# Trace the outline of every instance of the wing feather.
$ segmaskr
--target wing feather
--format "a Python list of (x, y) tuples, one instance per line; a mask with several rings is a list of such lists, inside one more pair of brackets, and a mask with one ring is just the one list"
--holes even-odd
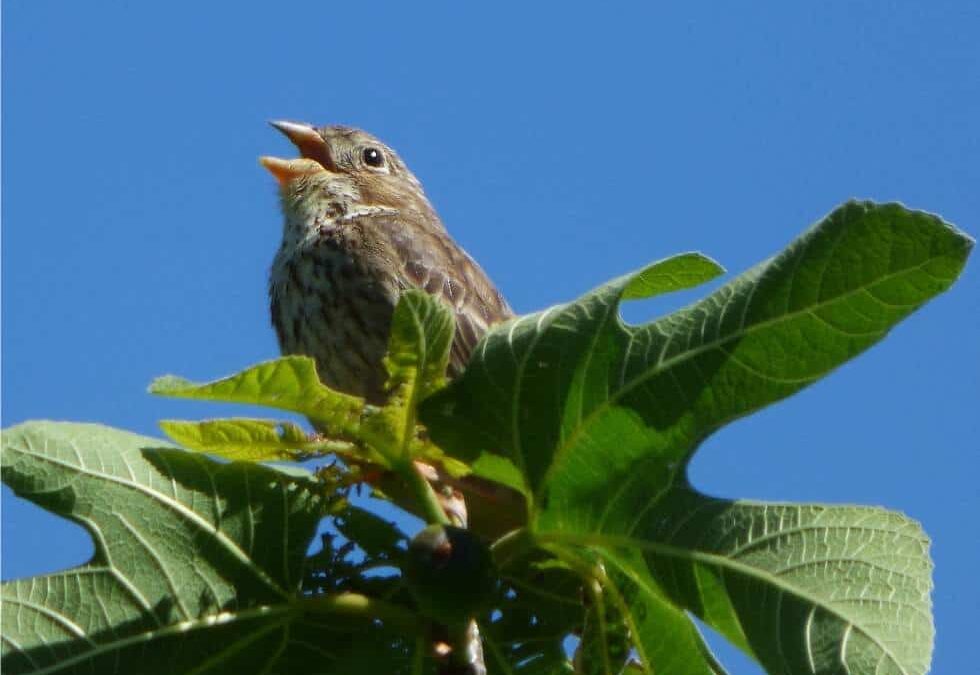
[(412, 228), (394, 218), (380, 218), (372, 226), (385, 230), (393, 249), (391, 253), (397, 258), (408, 286), (414, 286), (440, 298), (455, 310), (456, 330), (451, 350), (448, 374), (453, 378), (462, 372), (476, 345), (490, 326), (513, 317), (512, 309), (481, 267), (443, 231), (431, 228)]

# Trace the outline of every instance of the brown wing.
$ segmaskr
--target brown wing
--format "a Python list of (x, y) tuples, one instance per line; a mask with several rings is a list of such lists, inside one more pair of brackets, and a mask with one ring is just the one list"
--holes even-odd
[(403, 222), (387, 220), (382, 225), (387, 231), (387, 238), (399, 260), (407, 286), (415, 286), (440, 297), (455, 310), (456, 331), (451, 349), (448, 376), (454, 377), (461, 373), (477, 343), (490, 326), (512, 317), (513, 313), (506, 301), (482, 269), (441, 227), (411, 227)]

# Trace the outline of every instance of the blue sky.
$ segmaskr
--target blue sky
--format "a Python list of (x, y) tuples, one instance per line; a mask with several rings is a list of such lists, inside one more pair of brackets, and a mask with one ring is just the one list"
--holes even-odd
[[(808, 225), (850, 196), (897, 201), (938, 213), (975, 235), (980, 233), (980, 9), (976, 2), (660, 3), (614, 10), (598, 4), (495, 4), (479, 11), (454, 5), (294, 3), (81, 3), (9, 0), (3, 4), (2, 409), (4, 426), (33, 418), (97, 421), (153, 435), (160, 417), (208, 417), (233, 410), (154, 399), (143, 393), (152, 377), (167, 372), (208, 380), (277, 354), (266, 308), (266, 274), (281, 231), (273, 181), (256, 163), (261, 154), (291, 154), (289, 144), (264, 121), (276, 118), (361, 125), (393, 145), (419, 176), (450, 230), (490, 273), (518, 311), (529, 312), (573, 297), (607, 279), (674, 252), (701, 249), (736, 273), (779, 250)], [(807, 391), (721, 431), (702, 446), (692, 468), (694, 483), (711, 494), (772, 500), (854, 502), (897, 508), (922, 521), (934, 541), (937, 643), (933, 672), (969, 672), (975, 665), (975, 612), (980, 603), (978, 526), (980, 458), (980, 264), (974, 259), (955, 288), (900, 325), (885, 342)], [(36, 574), (83, 562), (91, 550), (84, 534), (3, 491), (3, 578)], [(632, 320), (671, 310), (698, 293), (632, 308)], [(720, 655), (736, 673), (759, 672), (726, 648)]]

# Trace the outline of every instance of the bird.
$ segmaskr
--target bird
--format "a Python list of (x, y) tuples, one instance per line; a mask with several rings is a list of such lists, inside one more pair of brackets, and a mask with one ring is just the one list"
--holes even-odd
[(393, 149), (366, 131), (342, 125), (315, 126), (291, 121), (272, 121), (272, 125), (294, 144), (301, 157), (290, 159), (266, 156), (259, 160), (278, 182), (283, 222), (282, 239), (269, 273), (269, 298), (271, 318), (282, 354), (302, 354), (314, 359), (319, 377), (325, 385), (381, 406), (387, 398), (384, 362), (393, 312), (402, 291), (419, 288), (445, 302), (456, 316), (447, 374), (451, 380), (462, 373), (476, 344), (490, 327), (513, 317), (513, 310), (482, 268), (450, 235), (425, 194), (421, 183)]
[[(455, 328), (446, 375), (451, 379), (461, 375), (477, 343), (490, 327), (514, 316), (509, 304), (478, 263), (451, 237), (424, 192), (422, 185), (394, 150), (366, 131), (339, 125), (317, 127), (302, 123), (277, 120), (271, 123), (297, 147), (301, 157), (292, 159), (263, 156), (259, 161), (278, 181), (283, 221), (282, 240), (269, 273), (270, 315), (282, 353), (313, 357), (319, 378), (328, 386), (381, 406), (385, 402), (387, 373), (384, 364), (393, 313), (403, 291), (419, 288), (445, 302), (455, 314)], [(469, 519), (464, 493), (507, 494), (469, 476), (456, 481), (424, 462), (416, 461), (415, 466), (436, 489), (443, 509), (455, 525), (466, 527)], [(479, 630), (472, 618), (439, 672), (486, 673)], [(521, 495), (510, 495), (510, 512), (520, 513)], [(499, 512), (493, 499), (489, 511)]]

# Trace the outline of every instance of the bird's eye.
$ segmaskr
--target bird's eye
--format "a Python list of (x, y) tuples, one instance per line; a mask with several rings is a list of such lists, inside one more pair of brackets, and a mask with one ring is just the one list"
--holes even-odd
[(384, 157), (380, 150), (373, 147), (369, 147), (364, 149), (362, 154), (363, 160), (368, 166), (375, 167), (380, 167), (384, 165)]

